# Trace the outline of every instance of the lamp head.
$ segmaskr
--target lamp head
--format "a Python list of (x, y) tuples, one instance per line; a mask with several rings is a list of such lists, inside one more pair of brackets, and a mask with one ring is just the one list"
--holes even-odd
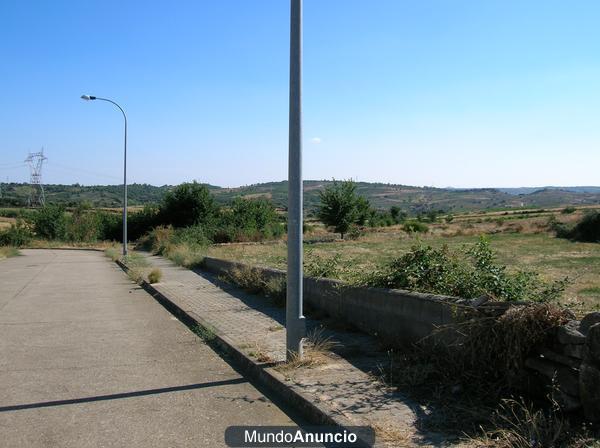
[(94, 96), (87, 95), (83, 95), (82, 94), (81, 99), (88, 101), (90, 100), (94, 100), (97, 98)]

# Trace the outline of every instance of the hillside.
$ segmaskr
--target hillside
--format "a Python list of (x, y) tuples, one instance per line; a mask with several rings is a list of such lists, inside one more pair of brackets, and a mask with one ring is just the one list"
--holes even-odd
[[(357, 189), (360, 194), (368, 198), (375, 208), (386, 209), (395, 205), (411, 213), (416, 213), (433, 209), (454, 212), (496, 209), (548, 207), (558, 207), (568, 205), (600, 205), (600, 187), (546, 187), (539, 189), (496, 189), (492, 188), (480, 189), (463, 189), (420, 187), (378, 183), (357, 182)], [(45, 185), (47, 201), (73, 205), (82, 201), (90, 201), (94, 206), (117, 207), (121, 205), (122, 187), (118, 185), (86, 186), (76, 185)], [(249, 198), (265, 197), (272, 200), (277, 207), (285, 208), (287, 197), (287, 181), (280, 181), (230, 188), (208, 185), (218, 202), (225, 203), (237, 196)], [(132, 184), (128, 186), (129, 202), (132, 206), (157, 203), (172, 186), (154, 186), (146, 184)], [(2, 195), (0, 199), (0, 206), (21, 206), (26, 204), (29, 186), (25, 184), (2, 184)], [(319, 202), (319, 191), (332, 182), (326, 181), (307, 180), (305, 184), (305, 206), (308, 211), (314, 211)]]

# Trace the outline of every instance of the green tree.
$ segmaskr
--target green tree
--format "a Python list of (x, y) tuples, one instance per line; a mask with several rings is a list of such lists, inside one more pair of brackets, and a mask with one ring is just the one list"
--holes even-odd
[(355, 223), (360, 226), (364, 226), (372, 215), (372, 208), (369, 201), (363, 196), (358, 196), (356, 199), (356, 211), (357, 215)]
[(319, 193), (321, 203), (318, 210), (318, 214), (319, 218), (325, 225), (333, 227), (336, 232), (340, 233), (342, 240), (345, 234), (352, 224), (357, 224), (359, 220), (366, 220), (365, 210), (371, 209), (368, 201), (356, 194), (356, 184), (351, 180), (339, 182), (334, 180), (332, 184)]
[(391, 206), (390, 209), (390, 214), (394, 221), (394, 222), (399, 223), (405, 221), (407, 217), (407, 213), (401, 210), (402, 209), (398, 206)]
[(219, 210), (211, 194), (207, 187), (194, 181), (191, 183), (184, 183), (167, 193), (161, 205), (160, 209), (161, 221), (166, 224), (170, 224), (176, 227), (183, 227), (201, 224), (213, 224)]

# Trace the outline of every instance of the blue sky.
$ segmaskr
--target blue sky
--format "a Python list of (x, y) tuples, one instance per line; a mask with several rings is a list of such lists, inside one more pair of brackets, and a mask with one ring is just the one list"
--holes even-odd
[[(324, 0), (304, 0), (304, 178), (309, 179), (346, 178), (417, 185), (469, 187), (498, 186), (599, 185), (600, 144), (600, 3), (596, 1)], [(225, 187), (287, 178), (288, 45), (289, 7), (288, 0), (100, 1), (22, 1), (0, 2), (0, 95), (0, 180), (22, 181), (29, 177), (25, 167), (12, 166), (43, 145), (49, 159), (43, 177), (47, 183), (118, 183), (121, 176), (122, 117), (109, 103), (81, 101), (83, 92), (114, 99), (126, 109), (129, 119), (129, 181), (169, 185), (193, 179)]]

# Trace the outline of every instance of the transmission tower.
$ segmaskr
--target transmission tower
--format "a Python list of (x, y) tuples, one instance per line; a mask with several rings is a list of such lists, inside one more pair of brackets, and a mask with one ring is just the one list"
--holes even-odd
[(25, 163), (30, 167), (30, 193), (28, 199), (28, 206), (33, 207), (40, 206), (44, 206), (45, 202), (45, 195), (42, 182), (42, 172), (43, 162), (48, 159), (44, 156), (43, 147), (40, 152), (34, 153), (30, 152), (28, 156), (25, 160)]

